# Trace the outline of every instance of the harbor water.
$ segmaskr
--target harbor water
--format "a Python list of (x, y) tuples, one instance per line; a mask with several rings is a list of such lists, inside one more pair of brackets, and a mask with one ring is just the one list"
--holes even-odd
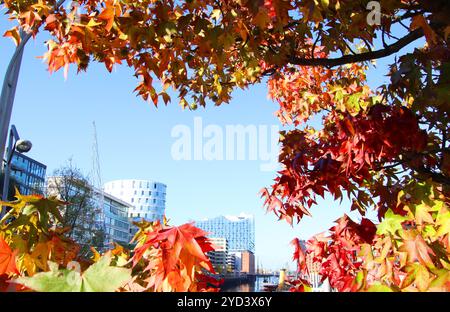
[(278, 284), (278, 277), (276, 276), (271, 276), (267, 277), (258, 277), (253, 281), (227, 287), (221, 289), (222, 292), (262, 292), (263, 290), (263, 284), (267, 283), (274, 284)]

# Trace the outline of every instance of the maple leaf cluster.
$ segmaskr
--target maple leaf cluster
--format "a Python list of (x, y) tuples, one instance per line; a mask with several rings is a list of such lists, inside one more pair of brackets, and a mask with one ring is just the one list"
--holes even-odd
[[(142, 275), (141, 279), (144, 283), (143, 287), (145, 290), (158, 291), (196, 291), (207, 290), (211, 291), (218, 290), (218, 288), (208, 287), (209, 284), (217, 286), (221, 283), (212, 276), (215, 272), (205, 252), (214, 251), (211, 244), (206, 238), (206, 233), (196, 227), (192, 224), (187, 224), (177, 227), (165, 227), (161, 223), (157, 222), (151, 225), (145, 222), (141, 225), (141, 229), (135, 237), (138, 241), (132, 258), (133, 268), (138, 271)], [(149, 227), (153, 228), (149, 233), (145, 230)], [(210, 275), (206, 275), (209, 271)]]
[(206, 233), (191, 224), (186, 224), (178, 227), (163, 225), (158, 222), (139, 222), (140, 229), (135, 237), (137, 244), (132, 251), (115, 243), (114, 247), (101, 253), (92, 248), (92, 259), (81, 256), (79, 244), (65, 236), (68, 230), (61, 225), (61, 211), (66, 203), (53, 198), (47, 198), (37, 195), (22, 195), (17, 192), (15, 201), (0, 203), (11, 208), (0, 222), (0, 291), (37, 291), (46, 292), (57, 291), (61, 292), (74, 291), (80, 292), (91, 291), (101, 292), (124, 291), (218, 291), (221, 281), (216, 278), (214, 270), (206, 253), (214, 249), (205, 236)]
[[(279, 159), (284, 166), (270, 193), (266, 188), (263, 193), (268, 210), (276, 213), (281, 219), (285, 219), (292, 224), (294, 215), (299, 220), (305, 215), (310, 215), (308, 210), (316, 201), (316, 195), (324, 197), (325, 192), (333, 195), (335, 199), (342, 198), (342, 194), (345, 190), (350, 197), (361, 189), (367, 189), (379, 169), (396, 161), (400, 153), (409, 156), (402, 165), (407, 166), (407, 160), (414, 164), (421, 161), (426, 162), (426, 156), (420, 156), (427, 144), (426, 132), (420, 129), (417, 118), (405, 107), (398, 108), (377, 104), (369, 108), (366, 114), (361, 114), (354, 116), (347, 114), (329, 114), (324, 119), (325, 125), (323, 130), (316, 132), (298, 129), (287, 132), (282, 132), (281, 137), (282, 148)], [(354, 208), (363, 212), (371, 202), (365, 202), (364, 195), (359, 195), (360, 204)], [(378, 196), (376, 187), (372, 187), (372, 197)]]
[[(352, 221), (347, 215), (335, 221), (336, 225), (330, 228), (328, 236), (323, 233), (312, 238), (308, 241), (304, 250), (296, 247), (294, 258), (298, 263), (299, 271), (305, 271), (307, 254), (311, 256), (315, 262), (320, 264), (320, 273), (323, 280), (328, 279), (332, 287), (340, 291), (450, 291), (449, 227), (448, 218), (450, 214), (447, 201), (439, 190), (429, 182), (417, 183), (412, 182), (398, 195), (398, 204), (402, 206), (405, 213), (404, 217), (389, 210), (382, 222), (377, 226), (369, 220), (363, 218), (359, 223)], [(297, 280), (293, 291), (304, 291), (304, 287), (310, 286), (307, 280)], [(430, 196), (419, 200), (411, 197), (424, 192)]]

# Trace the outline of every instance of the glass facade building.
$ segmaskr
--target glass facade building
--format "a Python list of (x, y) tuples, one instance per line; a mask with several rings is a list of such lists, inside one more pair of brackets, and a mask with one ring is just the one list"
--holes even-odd
[(106, 241), (111, 242), (116, 242), (120, 244), (127, 244), (131, 241), (132, 237), (131, 230), (131, 222), (128, 216), (128, 208), (129, 210), (131, 205), (109, 194), (104, 194), (104, 201), (103, 218), (105, 223)]
[[(102, 206), (101, 203), (102, 198), (100, 190), (96, 189), (90, 185), (85, 186), (89, 191), (93, 199), (92, 209), (96, 209), (98, 213), (95, 218), (96, 228), (103, 227), (105, 232), (105, 246), (109, 243), (116, 242), (122, 245), (127, 244), (131, 241), (132, 237), (131, 225), (131, 221), (128, 217), (128, 211), (131, 207), (131, 205), (109, 194), (103, 193), (103, 209), (98, 209)], [(74, 183), (67, 186), (61, 177), (49, 177), (47, 180), (47, 194), (61, 197), (59, 190), (68, 187), (70, 195), (73, 195), (79, 192), (80, 187)]]
[(215, 218), (198, 221), (195, 222), (195, 225), (208, 233), (208, 237), (221, 237), (225, 238), (228, 244), (228, 252), (241, 251), (251, 251), (254, 255), (255, 249), (255, 227), (253, 215), (242, 214), (238, 216), (220, 216)]
[(165, 212), (166, 196), (166, 185), (158, 182), (145, 180), (136, 180), (116, 180), (104, 184), (104, 190), (105, 192), (130, 204), (130, 207), (128, 211), (128, 216), (136, 221), (143, 219), (150, 221), (160, 220), (162, 223)]
[(11, 160), (11, 176), (18, 184), (19, 192), (24, 195), (37, 194), (43, 194), (45, 186), (46, 167), (47, 166), (23, 154), (16, 152), (15, 151)]

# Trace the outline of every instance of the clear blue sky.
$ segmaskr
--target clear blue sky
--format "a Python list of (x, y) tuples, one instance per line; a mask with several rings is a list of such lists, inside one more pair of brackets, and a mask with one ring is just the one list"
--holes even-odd
[[(245, 91), (235, 91), (231, 104), (194, 111), (182, 110), (176, 102), (156, 109), (153, 105), (145, 102), (132, 92), (138, 82), (127, 67), (117, 67), (110, 75), (103, 65), (92, 63), (87, 73), (76, 74), (72, 67), (66, 82), (61, 71), (50, 75), (41, 59), (36, 58), (45, 52), (44, 37), (39, 35), (28, 43), (22, 65), (12, 118), (22, 138), (27, 138), (34, 143), (29, 155), (47, 165), (47, 175), (70, 159), (87, 174), (92, 170), (93, 121), (96, 120), (102, 176), (103, 181), (132, 178), (157, 180), (168, 185), (166, 213), (175, 225), (191, 220), (220, 215), (237, 214), (242, 212), (254, 214), (256, 222), (256, 255), (266, 267), (274, 269), (291, 262), (293, 250), (289, 243), (294, 237), (307, 238), (332, 226), (333, 221), (347, 212), (348, 202), (339, 203), (329, 200), (322, 201), (312, 210), (313, 218), (304, 218), (301, 223), (292, 228), (285, 221), (278, 221), (274, 215), (265, 213), (258, 193), (261, 188), (271, 185), (276, 172), (261, 172), (259, 161), (174, 161), (171, 156), (171, 146), (175, 140), (171, 135), (172, 128), (179, 123), (192, 127), (194, 117), (202, 116), (204, 125), (215, 124), (220, 126), (240, 124), (245, 125), (280, 125), (274, 114), (278, 106), (267, 99), (266, 84), (256, 85)], [(0, 61), (1, 81), (15, 45), (8, 38), (1, 38)], [(370, 84), (376, 86), (386, 79), (386, 60), (379, 63), (379, 70), (371, 69)], [(0, 22), (0, 33), (10, 28), (11, 24), (2, 15)]]

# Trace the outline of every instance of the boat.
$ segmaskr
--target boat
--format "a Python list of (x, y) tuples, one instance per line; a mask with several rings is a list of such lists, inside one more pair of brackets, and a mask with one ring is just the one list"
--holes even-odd
[(272, 292), (276, 291), (277, 287), (278, 289), (278, 284), (268, 283), (266, 282), (262, 284), (262, 290), (266, 292)]

